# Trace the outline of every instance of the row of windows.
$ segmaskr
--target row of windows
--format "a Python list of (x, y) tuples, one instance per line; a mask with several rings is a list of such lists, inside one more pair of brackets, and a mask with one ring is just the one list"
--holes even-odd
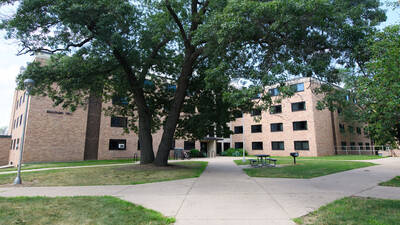
[(23, 115), (22, 113), (21, 115), (17, 117), (17, 119), (13, 121), (13, 127), (14, 129), (17, 128), (17, 127), (22, 125)]
[[(301, 111), (307, 110), (306, 109), (306, 104), (303, 100), (303, 102), (299, 102), (293, 103), (291, 104), (291, 108), (292, 112)], [(282, 105), (275, 105), (270, 107), (270, 114), (277, 114), (282, 113)], [(251, 116), (261, 116), (262, 111), (259, 109), (255, 109), (251, 111)], [(242, 118), (243, 116), (242, 112), (235, 112), (234, 114), (235, 118)]]
[[(344, 150), (348, 150), (347, 146), (347, 142), (341, 142), (341, 149)], [(355, 142), (350, 142), (350, 150), (356, 150), (356, 144)], [(363, 142), (358, 142), (358, 147), (357, 149), (364, 150), (364, 146)], [(370, 143), (365, 143), (365, 150), (369, 150), (371, 149), (370, 147)]]
[[(294, 131), (303, 130), (307, 130), (308, 128), (307, 121), (297, 121), (292, 123), (293, 125), (293, 129)], [(283, 130), (283, 123), (271, 123), (270, 126), (270, 131), (273, 132), (282, 132)], [(262, 133), (262, 125), (251, 125), (251, 133)], [(242, 134), (243, 132), (243, 126), (235, 126), (234, 129), (234, 134)]]
[[(294, 149), (297, 150), (309, 150), (309, 142), (307, 141), (294, 141)], [(272, 150), (285, 150), (285, 145), (284, 141), (273, 141), (272, 140), (271, 145)], [(252, 150), (262, 150), (264, 149), (263, 142), (252, 142)], [(243, 142), (235, 142), (234, 146), (236, 147), (234, 148), (243, 148)]]
[[(300, 83), (296, 84), (290, 85), (290, 88), (295, 92), (300, 92), (304, 91), (304, 83)], [(278, 96), (280, 93), (278, 88), (271, 88), (273, 89), (269, 89), (269, 92), (271, 96)]]
[[(347, 129), (349, 133), (354, 133), (355, 130), (356, 130), (357, 134), (360, 135), (362, 134), (362, 129), (360, 127), (356, 127), (356, 129), (354, 129), (354, 127), (352, 126), (348, 126), (348, 129)], [(345, 125), (343, 124), (339, 124), (339, 128), (341, 133), (345, 133), (346, 132)], [(364, 134), (367, 135), (366, 131), (364, 129)]]
[(19, 145), (20, 139), (18, 138), (19, 139), (15, 139), (11, 140), (11, 148), (10, 146), (11, 150), (18, 150), (19, 149)]
[(25, 92), (23, 96), (20, 96), (20, 98), (16, 100), (16, 108), (14, 109), (18, 109), (22, 104), (23, 103), (24, 103), (26, 98), (26, 94)]

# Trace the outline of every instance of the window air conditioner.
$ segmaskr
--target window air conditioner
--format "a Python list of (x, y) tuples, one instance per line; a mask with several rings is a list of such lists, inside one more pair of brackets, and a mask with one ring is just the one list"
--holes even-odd
[(125, 144), (118, 144), (118, 148), (121, 149), (125, 149)]

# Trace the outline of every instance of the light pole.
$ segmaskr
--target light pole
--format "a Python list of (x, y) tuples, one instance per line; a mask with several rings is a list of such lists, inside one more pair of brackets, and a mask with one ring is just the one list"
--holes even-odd
[(26, 90), (27, 100), (25, 110), (23, 125), (23, 129), (22, 134), (20, 148), (20, 156), (19, 158), (17, 176), (14, 181), (14, 185), (21, 184), (22, 184), (21, 173), (21, 168), (23, 152), (24, 142), (25, 132), (27, 116), (29, 101), (29, 95), (35, 83), (34, 80), (30, 79), (26, 79), (25, 81), (24, 79), (24, 85)]
[(243, 130), (242, 135), (242, 140), (243, 146), (242, 150), (243, 154), (243, 158), (242, 160), (244, 164), (246, 162), (245, 153), (245, 141), (244, 130), (245, 132), (244, 125), (244, 114), (242, 111), (242, 130), (243, 128), (242, 132)]

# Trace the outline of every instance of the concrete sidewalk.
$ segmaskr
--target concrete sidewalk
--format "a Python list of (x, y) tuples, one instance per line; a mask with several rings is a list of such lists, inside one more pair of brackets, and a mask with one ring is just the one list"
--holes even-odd
[(167, 216), (174, 216), (177, 220), (176, 225), (199, 224), (215, 225), (270, 224), (294, 224), (291, 219), (304, 215), (334, 200), (348, 196), (364, 196), (388, 198), (399, 198), (400, 188), (391, 188), (376, 186), (380, 182), (388, 180), (400, 174), (400, 158), (381, 159), (371, 161), (382, 165), (364, 168), (333, 174), (327, 176), (309, 179), (251, 178), (244, 174), (241, 168), (235, 165), (232, 158), (207, 159), (209, 165), (200, 178), (136, 185), (91, 186), (87, 187), (42, 187), (0, 188), (0, 196), (67, 196), (86, 195), (97, 196), (108, 195), (115, 196), (160, 212)]

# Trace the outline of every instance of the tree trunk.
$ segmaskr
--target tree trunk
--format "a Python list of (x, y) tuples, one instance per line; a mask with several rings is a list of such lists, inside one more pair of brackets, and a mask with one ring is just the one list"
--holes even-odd
[(168, 166), (168, 159), (177, 123), (180, 116), (181, 110), (186, 94), (189, 82), (189, 79), (192, 74), (193, 70), (193, 64), (194, 60), (191, 54), (190, 54), (185, 57), (185, 60), (182, 68), (181, 75), (178, 81), (177, 91), (175, 92), (174, 101), (166, 119), (166, 122), (163, 128), (164, 129), (161, 141), (158, 147), (157, 155), (154, 164), (157, 166)]
[(151, 130), (151, 119), (146, 113), (142, 113), (145, 115), (139, 115), (139, 133), (140, 153), (140, 163), (143, 164), (149, 164), (154, 162), (154, 157), (153, 144)]

